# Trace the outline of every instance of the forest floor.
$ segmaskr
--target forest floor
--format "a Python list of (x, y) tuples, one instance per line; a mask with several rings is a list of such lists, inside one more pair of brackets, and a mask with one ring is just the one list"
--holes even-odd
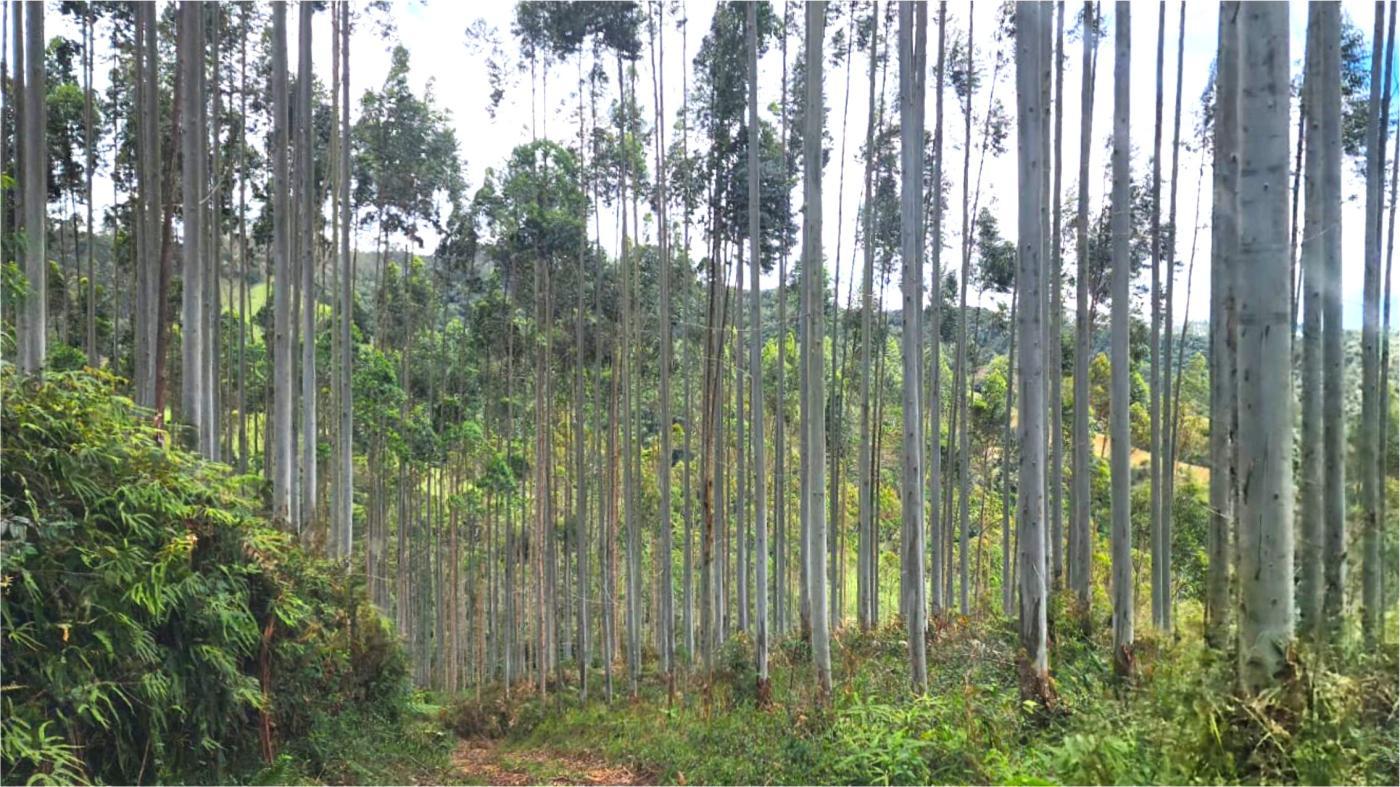
[(493, 785), (569, 784), (590, 785), (625, 785), (648, 784), (655, 780), (626, 768), (609, 764), (600, 758), (582, 754), (531, 747), (515, 747), (502, 740), (478, 737), (460, 740), (452, 755), (452, 763), (464, 784)]
[(1086, 636), (1074, 625), (1057, 627), (1053, 664), (1056, 698), (1048, 707), (1019, 696), (1015, 621), (945, 616), (929, 629), (929, 691), (918, 695), (909, 691), (906, 642), (897, 622), (867, 633), (845, 626), (832, 637), (833, 691), (821, 696), (804, 641), (793, 636), (773, 643), (770, 702), (758, 702), (750, 644), (742, 633), (731, 637), (715, 656), (711, 678), (681, 677), (672, 693), (648, 660), (633, 696), (620, 684), (613, 703), (602, 697), (603, 675), (590, 671), (590, 699), (582, 701), (569, 669), (544, 698), (523, 687), (509, 695), (491, 689), (476, 698), (445, 698), (436, 722), (451, 740), (451, 780), (471, 784), (887, 784), (1338, 783), (1393, 784), (1398, 766), (1395, 649), (1345, 649), (1324, 663), (1306, 653), (1299, 656), (1299, 678), (1289, 690), (1242, 698), (1233, 691), (1232, 662), (1201, 647), (1199, 605), (1183, 603), (1177, 637), (1143, 635), (1135, 649), (1137, 676), (1128, 682), (1114, 676), (1105, 628)]

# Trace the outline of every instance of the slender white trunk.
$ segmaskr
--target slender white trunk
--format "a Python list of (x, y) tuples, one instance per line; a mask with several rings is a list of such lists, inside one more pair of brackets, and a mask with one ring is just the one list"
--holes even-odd
[(921, 395), (923, 246), (922, 207), (924, 103), (926, 71), (927, 2), (902, 3), (899, 9), (899, 36), (901, 189), (900, 226), (902, 269), (903, 440), (901, 594), (905, 613), (912, 683), (921, 692), (927, 685), (925, 627), (927, 621), (923, 596), (923, 523), (924, 495), (922, 463), (923, 444)]
[(803, 148), (804, 176), (803, 283), (807, 298), (805, 370), (804, 386), (808, 391), (809, 399), (804, 426), (807, 436), (807, 516), (809, 521), (808, 580), (811, 611), (812, 649), (820, 690), (828, 696), (832, 685), (826, 578), (827, 537), (824, 506), (826, 441), (825, 404), (821, 334), (823, 304), (822, 281), (821, 193), (823, 105), (822, 94), (823, 49), (826, 3), (819, 0), (807, 3), (805, 54), (806, 69)]
[(1130, 123), (1131, 42), (1130, 3), (1118, 0), (1115, 11), (1115, 45), (1112, 215), (1111, 219), (1112, 295), (1110, 357), (1113, 374), (1110, 392), (1111, 484), (1111, 557), (1113, 616), (1113, 647), (1115, 663), (1123, 671), (1131, 668), (1131, 649), (1134, 639), (1132, 537), (1130, 524), (1131, 484), (1129, 410), (1130, 357), (1128, 352), (1131, 266)]
[(1255, 3), (1246, 5), (1242, 21), (1243, 63), (1240, 86), (1241, 108), (1239, 291), (1239, 437), (1238, 468), (1241, 492), (1238, 524), (1240, 593), (1239, 674), (1244, 687), (1252, 692), (1273, 684), (1284, 665), (1285, 655), (1293, 636), (1293, 577), (1292, 398), (1289, 327), (1291, 287), (1288, 271), (1288, 10), (1285, 4)]

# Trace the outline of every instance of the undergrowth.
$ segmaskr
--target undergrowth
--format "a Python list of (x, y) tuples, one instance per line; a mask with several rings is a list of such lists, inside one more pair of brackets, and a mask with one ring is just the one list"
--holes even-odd
[[(1392, 650), (1367, 656), (1347, 649), (1321, 656), (1299, 653), (1297, 679), (1282, 690), (1247, 699), (1235, 691), (1228, 657), (1208, 652), (1190, 632), (1199, 622), (1184, 619), (1177, 642), (1142, 639), (1138, 649), (1139, 674), (1131, 682), (1118, 678), (1103, 657), (1107, 643), (1062, 631), (1051, 656), (1058, 698), (1049, 709), (1021, 699), (1017, 680), (1015, 628), (1003, 620), (981, 621), (953, 617), (936, 621), (929, 633), (929, 692), (916, 696), (909, 689), (902, 627), (893, 623), (872, 632), (840, 630), (832, 648), (838, 681), (828, 702), (820, 702), (804, 644), (792, 638), (775, 644), (772, 668), (773, 703), (766, 709), (755, 704), (751, 673), (733, 668), (750, 654), (742, 637), (718, 655), (716, 677), (707, 687), (697, 675), (681, 679), (673, 696), (657, 676), (648, 672), (634, 700), (622, 688), (609, 705), (593, 680), (589, 702), (579, 702), (576, 686), (555, 686), (546, 700), (487, 696), (482, 702), (505, 710), (486, 727), (458, 726), (458, 733), (504, 736), (504, 746), (597, 754), (665, 783), (890, 784), (954, 783), (1065, 784), (1176, 783), (1395, 783), (1397, 768), (1396, 656)], [(484, 709), (473, 699), (446, 709), (447, 719), (476, 718)]]
[(117, 393), (114, 379), (100, 372), (69, 371), (22, 378), (7, 364), (0, 372), (4, 393), (4, 436), (0, 449), (0, 617), (3, 621), (3, 734), (0, 738), (4, 783), (321, 781), (334, 782), (398, 782), (445, 766), (450, 745), (440, 730), (410, 711), (406, 661), (395, 637), (344, 568), (308, 555), (285, 533), (255, 516), (255, 478), (231, 476), (228, 467), (204, 462), (177, 447), (161, 447), (148, 414)]

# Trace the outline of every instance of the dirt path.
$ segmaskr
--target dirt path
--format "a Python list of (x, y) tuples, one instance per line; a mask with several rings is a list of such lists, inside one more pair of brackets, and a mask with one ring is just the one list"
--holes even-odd
[(598, 758), (541, 750), (510, 750), (499, 741), (477, 738), (460, 742), (453, 754), (453, 762), (466, 783), (489, 785), (525, 785), (540, 784), (563, 785), (637, 785), (650, 783), (647, 778), (626, 768), (611, 765)]

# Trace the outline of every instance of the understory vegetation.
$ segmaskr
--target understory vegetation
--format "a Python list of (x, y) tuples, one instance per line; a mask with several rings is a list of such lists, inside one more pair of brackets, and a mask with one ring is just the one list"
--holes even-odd
[(0, 739), (5, 783), (317, 781), (370, 783), (432, 778), (446, 763), (447, 737), (412, 702), (405, 656), (394, 634), (343, 567), (305, 553), (289, 535), (254, 514), (257, 478), (229, 476), (227, 467), (205, 462), (174, 446), (161, 447), (148, 415), (114, 390), (115, 378), (87, 370), (21, 378), (8, 363), (3, 368), (5, 438), (0, 453), (3, 516), (0, 546), (4, 734)]
[[(487, 694), (445, 708), (443, 720), (460, 735), (502, 737), (507, 748), (601, 755), (657, 783), (691, 784), (812, 783), (924, 784), (929, 783), (1084, 784), (1219, 783), (1389, 783), (1397, 769), (1395, 653), (1294, 654), (1295, 679), (1280, 689), (1249, 698), (1236, 690), (1230, 657), (1214, 654), (1191, 632), (1176, 642), (1139, 640), (1139, 677), (1128, 683), (1115, 676), (1101, 636), (1086, 638), (1077, 628), (1055, 630), (1056, 700), (1049, 708), (1021, 698), (1017, 679), (1015, 626), (1006, 620), (983, 622), (952, 616), (929, 628), (929, 692), (916, 696), (909, 691), (902, 626), (894, 622), (868, 633), (845, 628), (833, 640), (833, 661), (840, 676), (829, 704), (819, 702), (805, 645), (797, 637), (778, 644), (771, 663), (773, 705), (761, 708), (756, 696), (750, 644), (745, 637), (732, 638), (713, 682), (679, 679), (674, 696), (655, 672), (645, 672), (637, 699), (579, 701), (576, 686), (555, 684), (551, 696)], [(1199, 606), (1184, 610), (1183, 632), (1200, 631)]]

